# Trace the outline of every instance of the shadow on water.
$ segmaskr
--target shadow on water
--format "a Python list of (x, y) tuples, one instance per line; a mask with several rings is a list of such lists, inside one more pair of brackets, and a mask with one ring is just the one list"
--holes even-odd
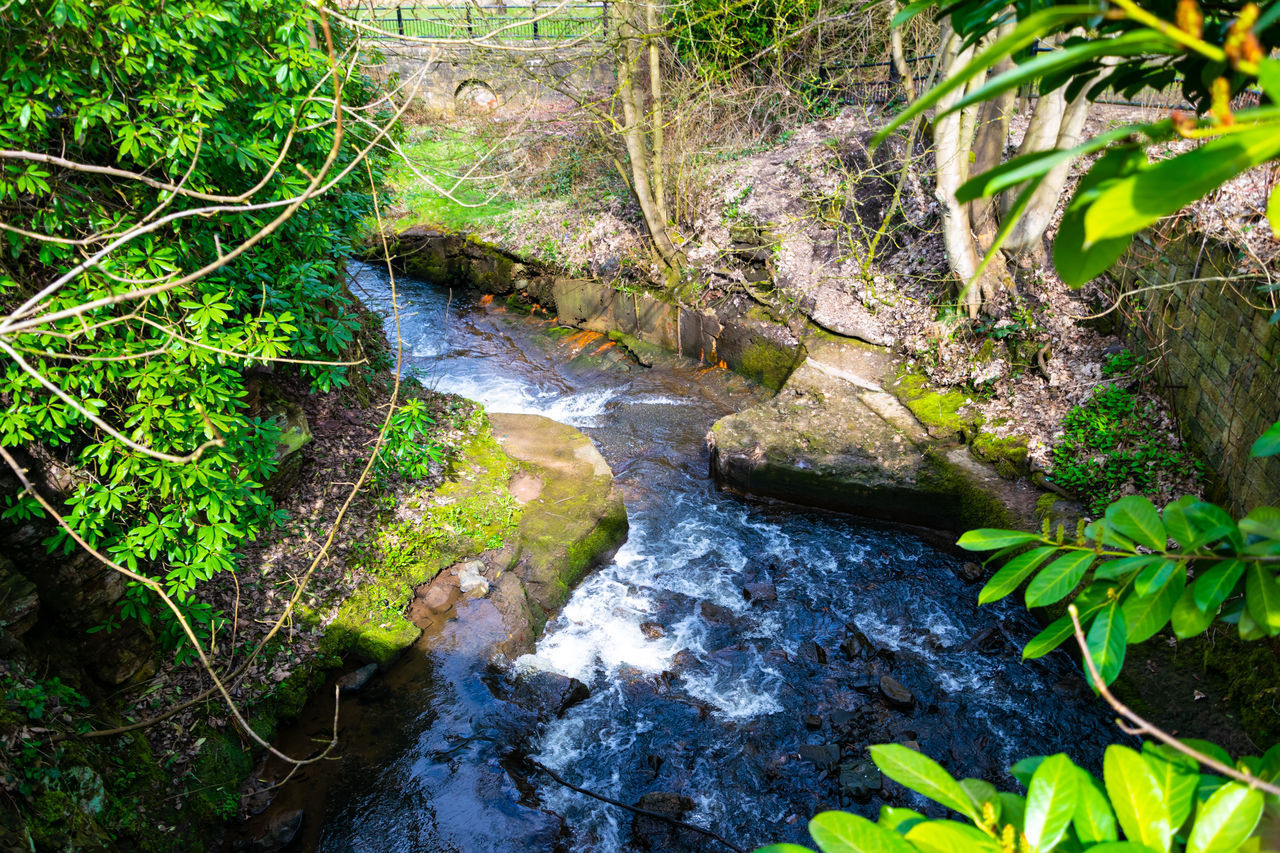
[[(585, 682), (591, 696), (556, 716), (511, 702), (506, 662), (487, 659), (500, 625), (487, 600), (465, 603), (396, 666), (343, 705), (341, 757), (299, 771), (261, 819), (298, 807), (307, 813), (296, 849), (336, 851), (614, 851), (634, 845), (631, 814), (566, 790), (521, 760), (531, 755), (574, 783), (629, 803), (655, 791), (688, 799), (688, 821), (711, 828), (743, 847), (781, 840), (805, 842), (807, 817), (824, 808), (847, 808), (873, 817), (884, 802), (928, 809), (926, 802), (880, 777), (866, 756), (868, 743), (911, 742), (955, 773), (1011, 786), (1006, 767), (1020, 757), (1062, 751), (1093, 767), (1116, 734), (1067, 655), (1022, 662), (1019, 649), (1037, 628), (1017, 605), (976, 607), (977, 586), (958, 577), (959, 560), (905, 531), (812, 511), (749, 503), (716, 491), (708, 478), (704, 436), (715, 419), (759, 400), (761, 393), (733, 375), (678, 360), (645, 370), (597, 339), (549, 334), (547, 324), (454, 298), (437, 287), (401, 281), (403, 335), (408, 363), (424, 384), (480, 400), (493, 411), (537, 412), (580, 427), (600, 446), (624, 491), (631, 521), (630, 538), (612, 561), (583, 581), (536, 646), (541, 664)], [(281, 745), (295, 754), (314, 748), (332, 720), (332, 700), (316, 700)], [(390, 310), (386, 274), (361, 267), (355, 271), (362, 298), (375, 310)], [(699, 838), (688, 849), (714, 849)]]

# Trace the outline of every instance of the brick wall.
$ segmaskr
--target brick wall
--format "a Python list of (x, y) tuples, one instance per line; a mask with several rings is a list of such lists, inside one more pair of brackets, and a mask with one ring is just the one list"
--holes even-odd
[(1125, 298), (1121, 314), (1129, 336), (1143, 353), (1158, 359), (1157, 373), (1179, 417), (1185, 440), (1206, 464), (1211, 496), (1239, 515), (1260, 504), (1280, 504), (1280, 457), (1253, 459), (1248, 452), (1258, 436), (1280, 418), (1280, 325), (1268, 324), (1280, 294), (1260, 291), (1261, 280), (1227, 280), (1239, 266), (1233, 249), (1174, 224), (1162, 233), (1145, 232), (1137, 238), (1117, 269), (1122, 289), (1151, 288)]

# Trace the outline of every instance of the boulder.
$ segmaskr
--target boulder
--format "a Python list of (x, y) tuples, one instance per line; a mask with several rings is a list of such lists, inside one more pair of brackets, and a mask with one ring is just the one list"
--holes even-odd
[(477, 560), (473, 560), (459, 566), (458, 573), (459, 589), (463, 595), (479, 598), (488, 595), (490, 586), (488, 581), (481, 573), (484, 568), (484, 564)]
[(16, 572), (8, 559), (0, 556), (0, 625), (4, 625), (6, 631), (16, 637), (20, 637), (34, 625), (38, 617), (40, 601), (36, 586), (24, 576)]
[(342, 692), (357, 692), (363, 689), (378, 671), (378, 664), (371, 663), (343, 676), (337, 681)]
[(661, 625), (655, 622), (649, 621), (640, 623), (640, 629), (643, 635), (648, 639), (657, 639), (665, 636), (665, 632)]
[(746, 584), (743, 589), (743, 598), (751, 603), (777, 601), (777, 593), (775, 584), (764, 582)]
[[(642, 850), (652, 853), (680, 853), (705, 850), (708, 839), (699, 833), (684, 829), (668, 821), (646, 815), (635, 814), (632, 824), (633, 843)], [(677, 820), (683, 820), (686, 814), (694, 810), (695, 802), (687, 796), (672, 792), (649, 792), (640, 797), (635, 806), (640, 809)]]
[(796, 750), (800, 758), (811, 763), (822, 770), (834, 767), (840, 762), (840, 747), (835, 744), (802, 744)]
[(561, 716), (566, 710), (589, 698), (590, 690), (585, 684), (577, 679), (551, 669), (548, 663), (535, 655), (522, 655), (513, 665), (512, 683), (509, 700), (522, 707), (552, 716)]
[(300, 808), (274, 813), (248, 836), (235, 842), (232, 846), (237, 853), (276, 853), (286, 849), (294, 840), (301, 828), (304, 818), (304, 813)]
[(111, 634), (110, 642), (93, 641), (83, 645), (89, 671), (98, 681), (112, 687), (135, 683), (150, 677), (157, 669), (154, 638), (135, 624), (131, 624)]

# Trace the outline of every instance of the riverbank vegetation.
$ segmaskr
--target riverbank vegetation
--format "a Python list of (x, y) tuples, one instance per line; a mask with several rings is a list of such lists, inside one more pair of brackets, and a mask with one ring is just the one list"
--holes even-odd
[[(554, 106), (398, 121), (414, 105), (360, 70), (360, 17), (306, 5), (190, 0), (164, 5), (57, 0), (0, 5), (0, 352), (0, 448), (10, 472), (0, 496), (8, 559), (0, 559), (0, 775), (7, 845), (35, 849), (200, 847), (210, 824), (234, 815), (250, 758), (338, 665), (352, 656), (386, 664), (418, 634), (403, 616), (413, 589), (459, 557), (500, 546), (520, 518), (503, 486), (514, 468), (491, 440), (482, 411), (451, 397), (401, 388), (379, 324), (351, 289), (345, 262), (368, 235), (422, 224), (471, 233), (560, 273), (597, 277), (704, 308), (743, 295), (782, 326), (816, 327), (893, 350), (904, 368), (897, 387), (929, 430), (951, 431), (978, 456), (1083, 502), (1094, 522), (1072, 529), (971, 531), (960, 546), (993, 554), (984, 603), (1016, 593), (1056, 617), (1023, 653), (1032, 658), (1076, 637), (1100, 692), (1121, 674), (1129, 644), (1230, 631), (1265, 657), (1280, 635), (1280, 522), (1273, 506), (1233, 514), (1202, 497), (1231, 485), (1205, 479), (1156, 375), (1115, 343), (1117, 327), (1083, 328), (1135, 295), (1105, 275), (1140, 231), (1210, 195), (1241, 193), (1278, 160), (1280, 4), (1173, 3), (1034, 6), (834, 3), (614, 2), (579, 67), (610, 62), (614, 89), (600, 93), (559, 74), (538, 81), (562, 98)], [(1011, 770), (1028, 795), (950, 776), (940, 763), (893, 744), (869, 750), (883, 774), (969, 822), (888, 806), (877, 821), (829, 812), (810, 825), (822, 850), (1262, 850), (1263, 813), (1276, 808), (1280, 748), (1237, 757), (1206, 741), (1170, 742), (1155, 723), (1116, 709), (1159, 746), (1108, 749), (1100, 781), (1064, 756), (1026, 759)], [(1273, 280), (1280, 190), (1217, 232), (1242, 246), (1231, 282), (1277, 318)], [(1091, 104), (1166, 88), (1177, 79), (1189, 108), (1155, 116)], [(467, 465), (483, 488), (452, 504), (444, 480), (452, 465)], [(1280, 454), (1279, 423), (1248, 442), (1257, 460)], [(390, 211), (374, 205), (383, 183), (394, 193)], [(1249, 681), (1243, 702), (1275, 688)]]

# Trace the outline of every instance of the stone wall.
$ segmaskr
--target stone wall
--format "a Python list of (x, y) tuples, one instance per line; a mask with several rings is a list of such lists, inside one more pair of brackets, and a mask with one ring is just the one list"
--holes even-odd
[(1228, 280), (1239, 267), (1238, 251), (1180, 225), (1140, 234), (1117, 268), (1122, 289), (1151, 288), (1124, 298), (1121, 312), (1127, 334), (1146, 356), (1157, 358), (1157, 376), (1178, 414), (1185, 440), (1205, 461), (1211, 495), (1239, 515), (1261, 504), (1280, 504), (1280, 457), (1261, 459), (1250, 457), (1252, 443), (1280, 417), (1280, 325), (1269, 324), (1278, 296), (1261, 291), (1259, 279)]

